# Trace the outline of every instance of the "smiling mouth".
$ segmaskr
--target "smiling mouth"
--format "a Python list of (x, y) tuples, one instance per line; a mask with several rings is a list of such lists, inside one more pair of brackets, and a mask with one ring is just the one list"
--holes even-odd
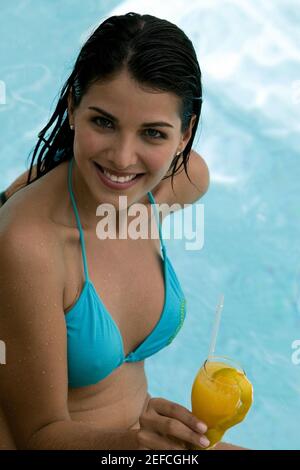
[[(127, 189), (135, 185), (145, 174), (146, 173), (143, 173), (135, 174), (135, 176), (129, 179), (125, 180), (124, 176), (119, 180), (113, 176), (112, 175), (112, 179), (110, 176), (101, 165), (94, 161), (93, 160), (93, 164), (94, 164), (96, 168), (100, 178), (105, 185), (112, 189)], [(130, 176), (129, 173), (127, 176), (131, 177)]]
[[(106, 171), (113, 176), (120, 178), (121, 177), (125, 177), (133, 175), (135, 173), (126, 173), (117, 175), (110, 170), (110, 169), (103, 167), (98, 163), (94, 161), (94, 163), (100, 170), (104, 175), (104, 171)], [(134, 175), (136, 175), (132, 180), (136, 179), (144, 175), (146, 173), (138, 173)]]

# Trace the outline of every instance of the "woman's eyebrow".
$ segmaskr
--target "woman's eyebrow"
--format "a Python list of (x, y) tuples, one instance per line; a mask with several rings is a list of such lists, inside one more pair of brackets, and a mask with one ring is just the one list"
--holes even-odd
[[(98, 112), (102, 114), (113, 121), (117, 123), (120, 121), (115, 117), (106, 111), (98, 107), (91, 106), (87, 108)], [(148, 126), (157, 127), (155, 126), (164, 127), (169, 127), (173, 128), (174, 127), (170, 124), (166, 122), (160, 121), (162, 122), (154, 122), (144, 123), (143, 122), (142, 127), (150, 127)]]

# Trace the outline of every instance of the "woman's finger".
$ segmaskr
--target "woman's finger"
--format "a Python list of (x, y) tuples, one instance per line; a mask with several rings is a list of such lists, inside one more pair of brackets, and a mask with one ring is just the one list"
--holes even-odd
[(148, 431), (140, 431), (138, 439), (139, 439), (139, 450), (186, 450), (186, 444), (175, 439), (170, 438), (162, 436), (157, 433), (153, 433)]
[(158, 398), (160, 399), (151, 399), (154, 401), (153, 405), (155, 408), (156, 412), (164, 416), (169, 416), (167, 417), (173, 418), (183, 423), (188, 427), (198, 433), (203, 434), (207, 431), (207, 425), (201, 421), (195, 416), (186, 408), (176, 403), (164, 399)]
[[(169, 441), (168, 436), (176, 439), (183, 444), (181, 445), (192, 444), (198, 446), (207, 447), (209, 443), (208, 439), (199, 431), (195, 431), (177, 419), (171, 418), (157, 414), (151, 413), (140, 418), (141, 428), (144, 428), (145, 432), (151, 432), (150, 429), (165, 438)], [(179, 448), (183, 448), (182, 446)]]

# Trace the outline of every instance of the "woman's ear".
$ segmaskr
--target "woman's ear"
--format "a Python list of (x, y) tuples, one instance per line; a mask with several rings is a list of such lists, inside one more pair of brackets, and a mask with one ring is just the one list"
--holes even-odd
[(197, 116), (196, 114), (193, 114), (190, 120), (190, 122), (188, 128), (182, 136), (179, 146), (181, 149), (182, 152), (188, 143), (192, 135), (193, 126), (194, 126)]

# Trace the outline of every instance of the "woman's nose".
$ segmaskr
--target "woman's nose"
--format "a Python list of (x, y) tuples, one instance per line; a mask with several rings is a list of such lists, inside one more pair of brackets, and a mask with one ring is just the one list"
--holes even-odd
[(127, 139), (125, 142), (125, 139), (120, 139), (119, 143), (115, 146), (114, 151), (112, 157), (112, 163), (114, 168), (118, 171), (123, 171), (128, 170), (136, 165), (138, 158), (136, 154), (136, 147), (131, 139)]

